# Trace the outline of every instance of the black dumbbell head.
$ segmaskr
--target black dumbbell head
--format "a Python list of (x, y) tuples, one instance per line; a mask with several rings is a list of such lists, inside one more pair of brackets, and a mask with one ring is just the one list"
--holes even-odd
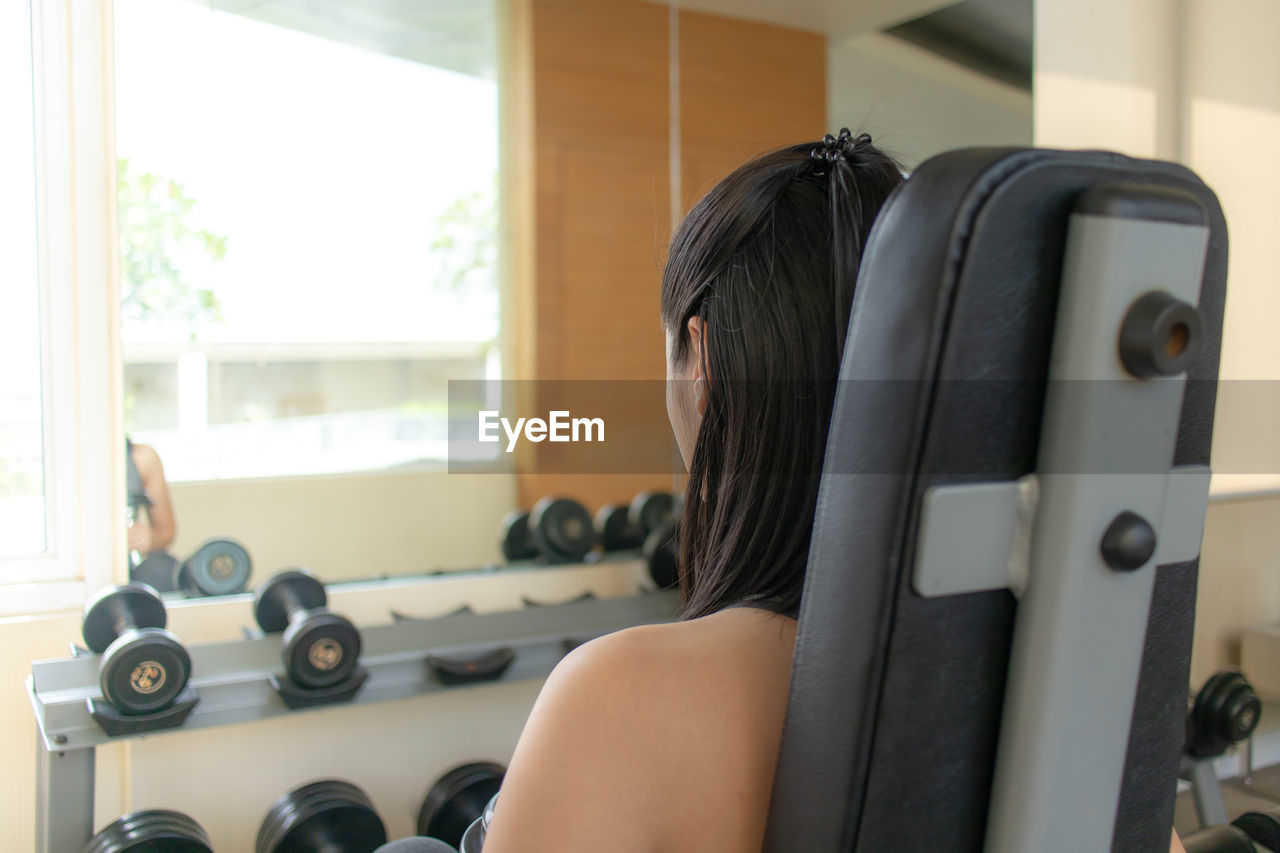
[(1220, 755), (1232, 745), (1248, 738), (1257, 727), (1261, 714), (1261, 703), (1249, 681), (1239, 671), (1223, 671), (1211, 676), (1197, 694), (1187, 720), (1187, 739), (1185, 749), (1190, 756), (1201, 758), (1211, 758)]
[(277, 633), (285, 630), (289, 623), (290, 594), (305, 609), (310, 610), (325, 607), (327, 600), (324, 585), (308, 572), (300, 569), (293, 569), (276, 573), (255, 591), (253, 605), (255, 618), (260, 628), (267, 633)]
[(508, 513), (503, 518), (501, 524), (500, 546), (504, 559), (508, 562), (516, 562), (530, 560), (537, 557), (538, 551), (531, 537), (528, 524), (530, 514), (516, 510)]
[(638, 548), (642, 543), (642, 539), (637, 528), (631, 525), (629, 507), (624, 505), (605, 504), (599, 509), (593, 519), (597, 537), (604, 551), (608, 552)]
[(340, 683), (350, 676), (357, 665), (362, 645), (359, 630), (345, 617), (323, 610), (311, 612), (307, 618), (292, 622), (283, 634), (283, 656), (286, 672), (294, 683), (301, 687), (312, 689), (327, 687)]
[(82, 621), (82, 633), (88, 649), (101, 654), (117, 639), (125, 622), (130, 620), (137, 628), (163, 628), (168, 621), (164, 605), (157, 592), (148, 585), (135, 581), (123, 585), (106, 587), (98, 591), (85, 605)]
[(650, 576), (657, 589), (670, 589), (679, 583), (677, 563), (678, 533), (679, 529), (678, 521), (671, 520), (650, 533), (646, 539), (643, 548), (643, 553), (648, 565)]
[(551, 562), (579, 562), (595, 547), (595, 532), (592, 516), (580, 503), (566, 498), (548, 497), (541, 498), (530, 513), (528, 524), (532, 537), (539, 551)]
[(675, 507), (675, 500), (672, 494), (665, 492), (641, 492), (634, 498), (629, 508), (629, 516), (632, 526), (638, 529), (641, 540), (647, 538), (652, 532), (665, 524), (674, 517)]
[(477, 762), (463, 765), (450, 770), (433, 785), (424, 799), (418, 815), (417, 830), (420, 835), (436, 838), (458, 847), (470, 825), (482, 817), (486, 804), (498, 793), (506, 769), (501, 765), (488, 762)]
[(219, 537), (206, 540), (182, 566), (179, 575), (185, 589), (200, 595), (219, 595), (239, 593), (245, 590), (252, 572), (252, 561), (246, 548), (234, 539)]
[(194, 819), (180, 812), (169, 810), (145, 810), (124, 815), (99, 831), (82, 851), (86, 853), (211, 853), (212, 847), (204, 830)]
[(261, 824), (255, 847), (256, 853), (315, 853), (322, 850), (332, 850), (344, 853), (371, 853), (387, 841), (385, 828), (367, 795), (355, 785), (341, 780), (324, 780), (305, 785), (278, 798)]
[(1232, 825), (1244, 832), (1252, 841), (1271, 851), (1280, 851), (1280, 814), (1275, 813), (1249, 812), (1232, 821)]
[(177, 559), (167, 551), (156, 551), (146, 555), (136, 566), (130, 568), (130, 580), (145, 583), (160, 593), (177, 591), (176, 577), (179, 566)]
[(191, 672), (191, 661), (188, 653), (174, 635), (160, 628), (145, 628), (127, 632), (109, 646), (103, 655), (100, 667), (100, 684), (104, 697), (123, 714), (144, 714), (160, 710), (173, 702), (186, 686)]

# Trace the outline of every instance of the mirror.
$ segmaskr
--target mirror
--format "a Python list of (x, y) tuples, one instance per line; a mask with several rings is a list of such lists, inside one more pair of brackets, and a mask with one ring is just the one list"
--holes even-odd
[[(448, 382), (523, 379), (662, 380), (664, 343), (657, 325), (657, 286), (670, 225), (713, 183), (753, 153), (843, 126), (867, 130), (909, 169), (937, 151), (973, 144), (1031, 144), (1031, 0), (791, 4), (780, 0), (697, 0), (672, 7), (641, 1), (437, 0), (427, 3), (343, 0), (115, 0), (115, 72), (125, 425), (137, 474), (136, 561), (162, 546), (180, 566), (210, 540), (228, 536), (243, 546), (252, 562), (250, 588), (284, 567), (305, 565), (327, 582), (476, 569), (503, 562), (498, 536), (504, 514), (551, 492), (577, 498), (591, 510), (645, 490), (680, 490), (670, 469), (618, 477), (449, 470)], [(212, 577), (235, 577), (238, 554), (203, 552)]]
[(156, 541), (133, 537), (143, 551), (162, 546), (183, 562), (211, 537), (234, 537), (252, 555), (254, 579), (288, 565), (307, 565), (325, 580), (479, 565), (494, 560), (497, 521), (511, 504), (510, 484), (482, 476), (449, 487), (471, 509), (467, 518), (449, 518), (461, 541), (443, 541), (443, 524), (423, 520), (443, 512), (444, 422), (448, 380), (496, 378), (499, 370), (498, 151), (495, 11), (493, 2), (445, 2), (424, 6), (351, 2), (119, 0), (115, 4), (116, 109), (126, 428), (147, 479), (165, 481), (177, 528), (171, 539), (162, 506), (151, 507)]

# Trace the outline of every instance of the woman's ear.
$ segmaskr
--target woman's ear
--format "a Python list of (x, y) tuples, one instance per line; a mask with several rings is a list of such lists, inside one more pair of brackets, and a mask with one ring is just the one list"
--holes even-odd
[(707, 392), (708, 378), (706, 369), (707, 361), (704, 350), (704, 334), (706, 323), (701, 317), (694, 316), (689, 318), (687, 326), (690, 338), (689, 357), (692, 366), (693, 392), (694, 402), (699, 416), (704, 415), (707, 405)]

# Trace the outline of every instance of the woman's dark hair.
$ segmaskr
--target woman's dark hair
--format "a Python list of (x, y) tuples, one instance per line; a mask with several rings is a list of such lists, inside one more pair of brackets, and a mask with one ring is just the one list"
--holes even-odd
[(689, 319), (696, 317), (705, 323), (702, 340), (703, 374), (706, 378), (706, 408), (694, 446), (679, 539), (679, 570), (685, 618), (695, 618), (744, 600), (766, 599), (783, 612), (799, 605), (826, 439), (858, 266), (872, 223), (889, 194), (902, 180), (901, 167), (863, 135), (851, 138), (846, 129), (838, 138), (790, 146), (747, 162), (709, 191), (690, 212), (674, 234), (662, 282), (662, 322), (673, 338), (672, 361), (679, 367), (690, 354)]

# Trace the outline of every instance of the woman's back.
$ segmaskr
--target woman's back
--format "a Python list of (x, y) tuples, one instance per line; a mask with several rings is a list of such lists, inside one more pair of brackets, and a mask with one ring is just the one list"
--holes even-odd
[(486, 853), (589, 851), (737, 853), (760, 850), (787, 700), (796, 621), (758, 608), (731, 608), (696, 620), (630, 629), (581, 646), (559, 666), (540, 695), (504, 783), (499, 814), (486, 841)]

